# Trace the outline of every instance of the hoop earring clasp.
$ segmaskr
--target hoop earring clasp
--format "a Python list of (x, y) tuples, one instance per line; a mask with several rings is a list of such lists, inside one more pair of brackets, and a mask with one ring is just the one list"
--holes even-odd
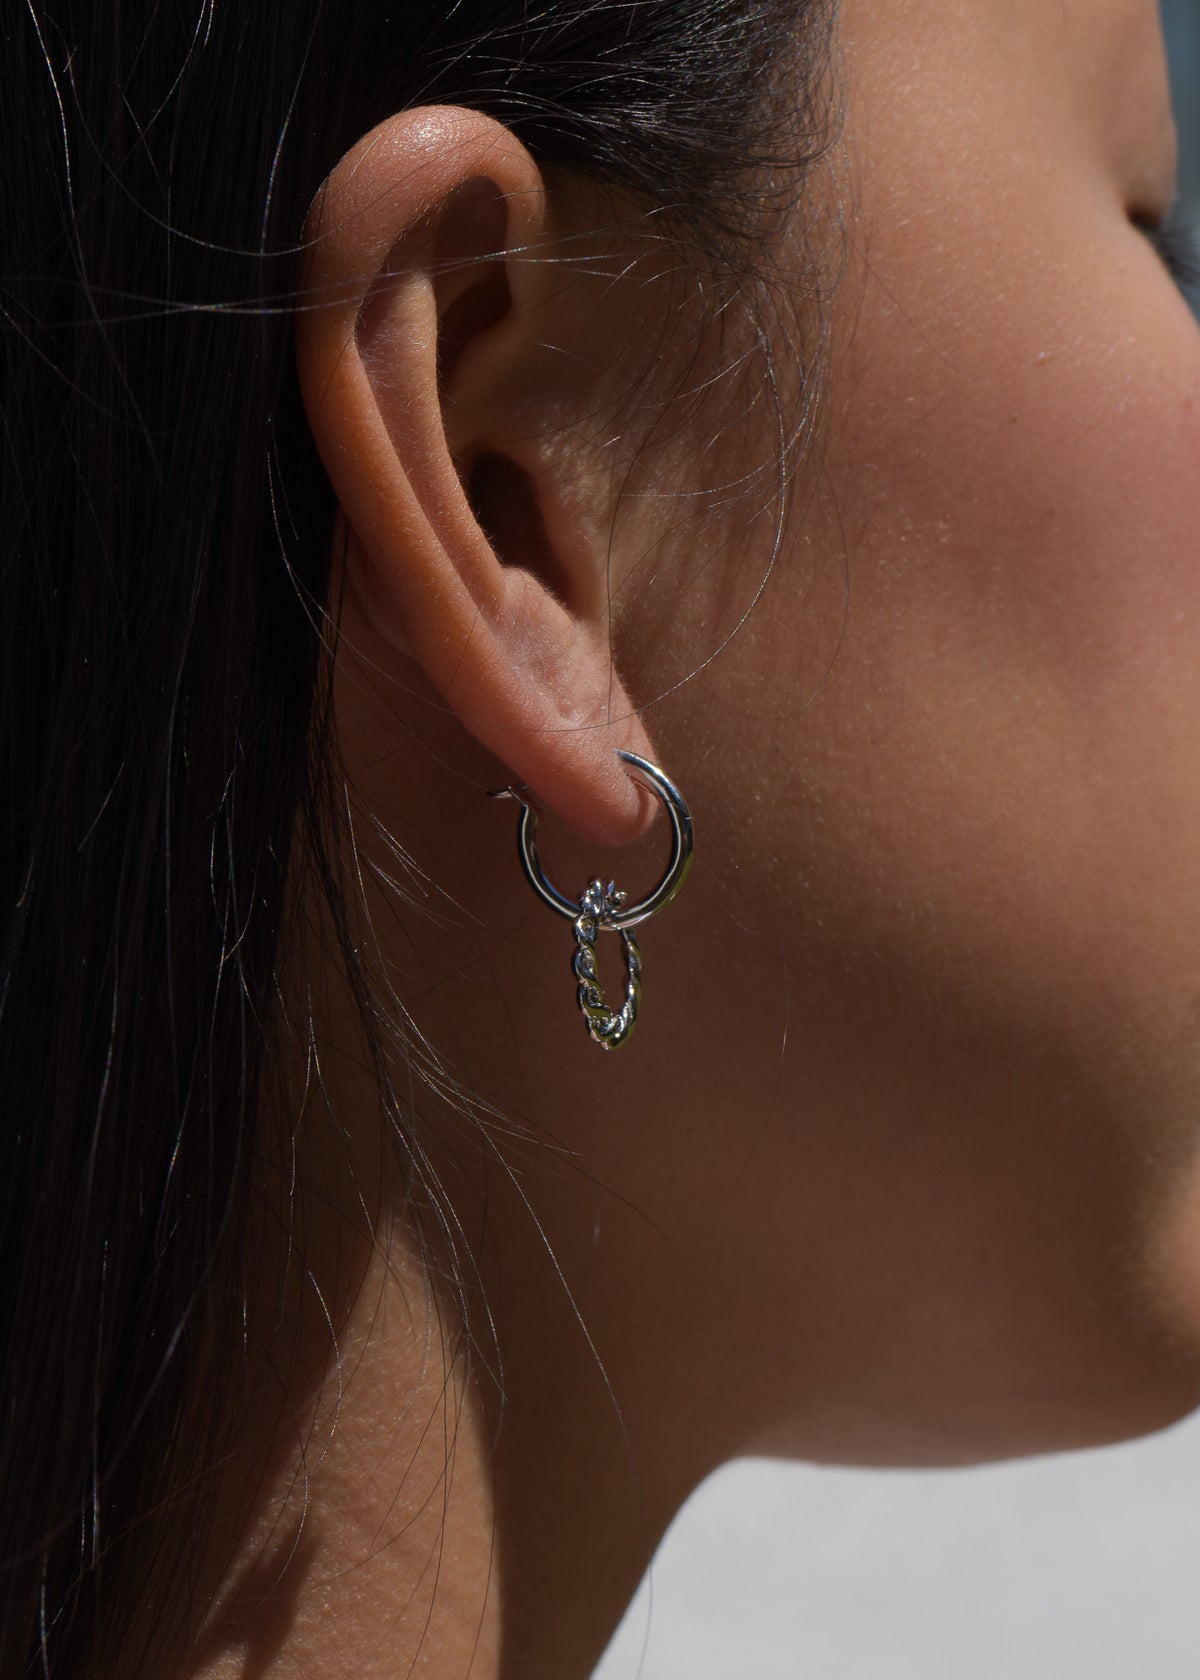
[[(522, 786), (496, 790), (491, 797), (512, 797), (522, 806), (518, 827), (518, 856), (527, 879), (542, 903), (573, 922), (577, 945), (572, 964), (577, 982), (577, 997), (590, 1037), (609, 1050), (624, 1042), (633, 1030), (640, 1005), (642, 965), (639, 948), (629, 932), (669, 904), (681, 890), (691, 865), (694, 848), (694, 829), (689, 808), (678, 788), (657, 766), (633, 753), (620, 749), (617, 755), (665, 806), (672, 832), (671, 856), (660, 882), (643, 898), (630, 905), (612, 882), (593, 880), (575, 900), (569, 897), (547, 875), (537, 847), (538, 811)], [(596, 973), (594, 950), (596, 935), (603, 927), (621, 935), (626, 967), (626, 1001), (618, 1012), (607, 1009)]]

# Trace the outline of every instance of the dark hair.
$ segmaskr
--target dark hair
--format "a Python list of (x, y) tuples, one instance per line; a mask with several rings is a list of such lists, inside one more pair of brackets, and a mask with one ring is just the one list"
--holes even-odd
[(141, 1667), (171, 1627), (200, 1541), (197, 1490), (220, 1445), (244, 1284), (252, 1163), (297, 846), (321, 870), (328, 745), (322, 729), (321, 635), (334, 507), (303, 419), (291, 364), (289, 313), (306, 208), (325, 175), (358, 135), (396, 109), (428, 101), (476, 105), (510, 125), (537, 155), (668, 212), (672, 227), (727, 267), (748, 264), (774, 200), (817, 150), (827, 0), (295, 0), (165, 6), (150, 0), (29, 0), (4, 23), (0, 108), (3, 617), (0, 668), (2, 965), (0, 969), (0, 1374), (4, 1465), (0, 1485), (0, 1673), (74, 1675)]

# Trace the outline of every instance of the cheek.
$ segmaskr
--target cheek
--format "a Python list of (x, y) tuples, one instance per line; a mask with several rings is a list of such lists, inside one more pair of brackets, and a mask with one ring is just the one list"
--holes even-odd
[[(1200, 335), (1147, 248), (1109, 214), (1083, 227), (1055, 223), (1007, 258), (1002, 244), (945, 262), (933, 284), (920, 287), (912, 251), (879, 252), (860, 298), (852, 352), (835, 370), (825, 497), (810, 519), (845, 534), (849, 582), (844, 631), (832, 669), (787, 745), (798, 789), (785, 832), (773, 838), (827, 897), (821, 916), (842, 949), (868, 950), (890, 986), (946, 1023), (974, 1011), (997, 1037), (1074, 1046), (1079, 1062), (1136, 1080), (1194, 1069), (1195, 1005), (1200, 986)], [(1046, 250), (1096, 250), (1098, 227), (1110, 242), (1105, 260), (1056, 269)], [(779, 670), (794, 639), (785, 608), (765, 631)]]
[(892, 486), (906, 517), (925, 533), (937, 525), (956, 546), (955, 560), (939, 580), (957, 623), (975, 623), (1007, 661), (1027, 668), (1039, 691), (1080, 708), (1137, 702), (1184, 676), (1189, 690), (1200, 612), (1197, 532), (1200, 528), (1200, 336), (1181, 305), (1155, 272), (1146, 301), (1160, 306), (1137, 333), (1137, 290), (1126, 293), (1124, 314), (1105, 295), (1095, 300), (1087, 334), (1063, 343), (1061, 323), (1032, 317), (1025, 328), (943, 381), (944, 414), (928, 428), (924, 458)]

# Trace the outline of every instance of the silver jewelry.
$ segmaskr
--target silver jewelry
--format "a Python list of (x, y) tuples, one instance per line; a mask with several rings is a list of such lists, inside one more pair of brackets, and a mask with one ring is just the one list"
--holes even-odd
[[(576, 945), (572, 964), (577, 983), (577, 998), (589, 1036), (608, 1050), (626, 1041), (636, 1023), (641, 997), (642, 956), (630, 931), (670, 903), (680, 890), (693, 860), (694, 834), (690, 810), (678, 789), (658, 767), (631, 752), (619, 750), (617, 755), (663, 803), (672, 827), (672, 855), (660, 882), (643, 898), (629, 906), (626, 892), (616, 890), (614, 883), (594, 878), (574, 901), (549, 880), (540, 859), (536, 837), (539, 812), (523, 787), (511, 786), (494, 792), (492, 797), (514, 797), (522, 806), (518, 827), (518, 852), (523, 871), (538, 897), (551, 909), (573, 921)], [(596, 971), (595, 942), (601, 928), (620, 934), (625, 958), (626, 984), (625, 1003), (617, 1013), (607, 1009)]]

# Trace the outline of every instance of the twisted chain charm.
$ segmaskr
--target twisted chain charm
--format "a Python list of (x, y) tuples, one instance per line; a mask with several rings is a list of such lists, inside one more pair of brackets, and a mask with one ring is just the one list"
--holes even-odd
[(628, 895), (616, 891), (614, 883), (593, 879), (579, 899), (580, 913), (574, 923), (576, 946), (572, 964), (577, 981), (577, 999), (590, 1038), (607, 1050), (615, 1048), (627, 1039), (635, 1026), (641, 997), (641, 958), (637, 943), (627, 931), (618, 928), (624, 951), (626, 974), (626, 996), (624, 1006), (615, 1014), (607, 1008), (597, 974), (595, 944), (599, 930), (610, 923)]
[[(636, 1024), (642, 993), (640, 951), (629, 931), (669, 904), (680, 890), (690, 867), (694, 844), (693, 825), (688, 807), (678, 789), (658, 767), (628, 751), (618, 750), (618, 758), (661, 801), (671, 826), (671, 853), (667, 868), (654, 889), (630, 906), (626, 894), (595, 878), (576, 900), (568, 896), (545, 874), (537, 844), (538, 809), (524, 787), (513, 786), (493, 791), (492, 797), (515, 799), (522, 807), (518, 825), (518, 851), (523, 872), (539, 899), (553, 911), (573, 921), (576, 947), (572, 964), (577, 984), (577, 999), (590, 1038), (610, 1050), (625, 1042)], [(606, 1004), (598, 976), (595, 949), (597, 935), (603, 928), (621, 935), (626, 973), (626, 996), (622, 1009), (613, 1013)]]

